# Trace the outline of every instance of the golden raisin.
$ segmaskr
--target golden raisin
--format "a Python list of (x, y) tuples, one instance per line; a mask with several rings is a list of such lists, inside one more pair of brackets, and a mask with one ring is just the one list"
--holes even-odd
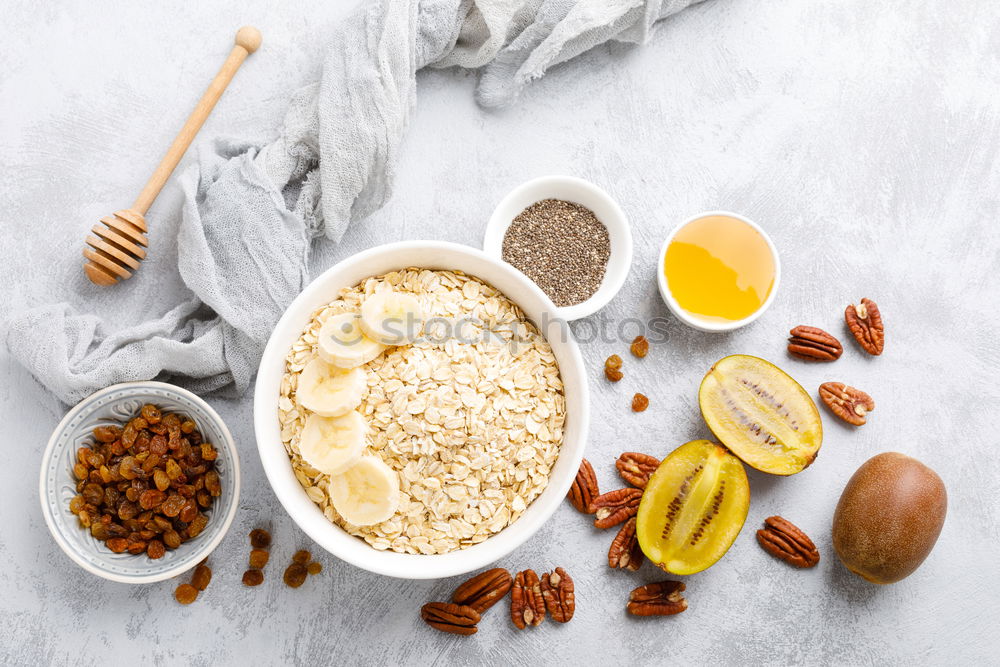
[(98, 442), (105, 443), (111, 443), (118, 439), (122, 435), (122, 430), (120, 427), (108, 425), (96, 427), (93, 431), (93, 436)]
[(199, 590), (190, 584), (180, 584), (175, 591), (175, 599), (181, 604), (187, 605), (192, 603), (196, 600)]
[(640, 393), (636, 393), (633, 398), (631, 407), (634, 412), (641, 412), (647, 409), (649, 405), (649, 398)]
[(607, 379), (612, 382), (617, 382), (623, 378), (623, 373), (621, 372), (622, 362), (621, 358), (617, 355), (610, 355), (605, 362), (604, 372)]
[(262, 569), (265, 567), (269, 559), (269, 552), (264, 550), (255, 549), (251, 551), (249, 559), (249, 564), (251, 568)]
[(170, 485), (170, 479), (165, 471), (161, 470), (155, 470), (153, 476), (154, 484), (159, 491), (165, 491)]
[(284, 574), (283, 578), (286, 585), (292, 588), (299, 588), (304, 582), (308, 573), (306, 568), (302, 563), (294, 562), (289, 565)]
[(293, 555), (292, 559), (293, 563), (301, 564), (303, 565), (307, 563), (311, 560), (311, 555), (309, 551), (305, 550), (299, 550)]
[(113, 553), (123, 553), (128, 547), (127, 539), (120, 537), (115, 537), (107, 540), (106, 544)]
[(211, 568), (204, 564), (199, 564), (196, 568), (192, 577), (191, 584), (200, 591), (204, 591), (210, 583), (212, 576), (212, 572)]
[(155, 406), (151, 404), (144, 404), (140, 411), (140, 416), (146, 421), (148, 425), (154, 425), (159, 423), (161, 419), (161, 411)]
[(321, 572), (322, 568), (322, 564), (316, 561), (311, 561), (306, 567), (308, 574), (315, 575)]
[(265, 549), (269, 547), (271, 543), (271, 535), (267, 530), (261, 529), (253, 529), (249, 535), (251, 546), (257, 549)]
[(243, 573), (242, 581), (244, 585), (252, 587), (260, 585), (264, 581), (264, 576), (262, 571), (258, 569), (250, 569)]
[(190, 538), (196, 537), (203, 531), (207, 524), (208, 520), (206, 515), (198, 513), (196, 517), (193, 519), (188, 527), (188, 534)]
[(645, 336), (639, 335), (633, 341), (630, 347), (630, 350), (633, 355), (639, 358), (643, 358), (647, 355), (649, 348), (649, 343)]
[(165, 547), (162, 541), (153, 538), (148, 544), (146, 552), (150, 559), (157, 559), (162, 558), (165, 554)]
[(221, 485), (218, 473), (214, 471), (208, 471), (204, 477), (205, 488), (213, 497), (217, 497), (221, 495)]

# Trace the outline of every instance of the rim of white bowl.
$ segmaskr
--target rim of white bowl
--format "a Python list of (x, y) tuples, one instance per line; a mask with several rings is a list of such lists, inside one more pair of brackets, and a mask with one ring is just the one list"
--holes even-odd
[(54, 519), (48, 510), (46, 472), (58, 441), (66, 428), (79, 413), (107, 394), (131, 388), (157, 388), (182, 397), (198, 405), (215, 423), (224, 440), (223, 444), (230, 453), (233, 465), (228, 482), (234, 495), (229, 510), (222, 519), (222, 527), (213, 538), (192, 552), (198, 556), (211, 554), (225, 537), (233, 522), (238, 508), (241, 489), (241, 473), (239, 457), (234, 440), (225, 422), (209, 404), (197, 395), (176, 385), (157, 381), (137, 381), (114, 384), (91, 394), (72, 407), (54, 428), (42, 457), (39, 478), (39, 495), (43, 516), (50, 533), (63, 552), (75, 563), (90, 573), (114, 582), (130, 584), (141, 584), (154, 583), (175, 577), (196, 566), (201, 559), (196, 557), (190, 557), (175, 567), (151, 575), (123, 575), (95, 568), (68, 543), (54, 524)]
[[(277, 404), (287, 351), (300, 334), (315, 308), (336, 298), (340, 285), (332, 290), (325, 284), (325, 277), (350, 266), (363, 266), (381, 254), (419, 250), (454, 251), (484, 262), (521, 285), (538, 299), (550, 313), (556, 310), (550, 299), (529, 279), (517, 270), (476, 248), (449, 242), (421, 240), (397, 242), (374, 247), (351, 256), (325, 270), (310, 283), (287, 308), (273, 331), (263, 354), (255, 385), (254, 424), (258, 450), (267, 479), (279, 501), (297, 526), (321, 547), (336, 557), (361, 569), (382, 575), (405, 579), (433, 579), (449, 577), (480, 569), (508, 555), (533, 536), (561, 505), (582, 462), (589, 428), (589, 388), (586, 382), (586, 371), (578, 345), (568, 326), (561, 325), (567, 336), (564, 348), (570, 365), (559, 364), (564, 383), (571, 365), (578, 377), (570, 379), (578, 382), (579, 414), (568, 414), (564, 440), (547, 486), (516, 522), (478, 544), (442, 554), (409, 554), (378, 550), (329, 521), (307, 495), (295, 476), (287, 453), (280, 437), (277, 414)], [(404, 261), (393, 264), (397, 269), (414, 264)], [(383, 272), (367, 271), (367, 277)], [(566, 473), (557, 478), (556, 470)], [(485, 276), (477, 275), (482, 280), (490, 282)], [(449, 270), (446, 266), (435, 270)]]
[[(608, 230), (611, 250), (607, 268), (600, 287), (591, 297), (581, 303), (570, 306), (557, 307), (557, 315), (564, 320), (571, 321), (591, 315), (605, 306), (617, 295), (628, 276), (632, 264), (633, 242), (627, 217), (617, 201), (599, 186), (583, 178), (565, 175), (548, 175), (532, 179), (517, 186), (500, 200), (488, 221), (484, 236), (483, 251), (502, 262), (502, 248), (503, 238), (514, 217), (530, 205), (547, 198), (554, 198), (573, 202), (590, 209)], [(536, 191), (549, 194), (529, 194)]]
[[(777, 249), (772, 240), (763, 228), (752, 220), (740, 214), (723, 210), (710, 210), (693, 215), (676, 225), (666, 238), (661, 246), (656, 266), (657, 276), (657, 283), (661, 297), (675, 316), (686, 325), (698, 330), (708, 332), (729, 332), (750, 324), (760, 317), (770, 306), (777, 294), (781, 278), (781, 262)], [(730, 322), (715, 322), (703, 320), (683, 309), (677, 302), (668, 287), (664, 270), (666, 254), (669, 245), (679, 231), (687, 225), (699, 219), (711, 216), (728, 216), (744, 222), (758, 233), (765, 241), (771, 253), (775, 267), (775, 277), (769, 295), (765, 301), (756, 311), (746, 318)]]

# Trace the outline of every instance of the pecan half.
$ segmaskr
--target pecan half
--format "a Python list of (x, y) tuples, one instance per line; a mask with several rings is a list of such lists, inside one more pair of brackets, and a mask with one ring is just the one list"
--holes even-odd
[(516, 574), (511, 591), (511, 618), (514, 625), (519, 629), (523, 629), (527, 626), (539, 626), (545, 618), (545, 604), (541, 590), (541, 584), (539, 578), (535, 572), (529, 569)]
[(796, 526), (779, 516), (772, 516), (764, 520), (765, 528), (758, 530), (756, 534), (760, 546), (770, 554), (794, 566), (802, 568), (809, 568), (818, 564), (820, 557), (819, 553), (813, 542)]
[(623, 488), (600, 495), (592, 501), (590, 508), (595, 514), (594, 527), (605, 529), (619, 524), (636, 515), (643, 490), (633, 488)]
[(572, 619), (575, 611), (575, 604), (574, 585), (573, 581), (563, 568), (557, 567), (553, 572), (544, 574), (541, 579), (541, 591), (546, 610), (555, 622), (565, 623)]
[(660, 460), (652, 456), (635, 452), (625, 452), (620, 455), (614, 464), (623, 480), (637, 488), (644, 489), (650, 477), (660, 464)]
[(583, 459), (575, 479), (567, 495), (570, 502), (578, 511), (588, 514), (593, 513), (589, 506), (599, 494), (599, 490), (596, 475), (588, 460)]
[(649, 584), (636, 588), (631, 592), (627, 606), (627, 611), (631, 614), (638, 616), (653, 616), (672, 615), (683, 612), (688, 606), (687, 600), (680, 594), (685, 590), (685, 584), (681, 582), (668, 580)]
[(869, 354), (877, 356), (884, 351), (884, 325), (878, 308), (875, 302), (864, 297), (858, 306), (850, 304), (845, 311), (845, 320), (848, 327), (859, 344)]
[(470, 607), (480, 614), (484, 612), (503, 598), (511, 588), (513, 580), (509, 572), (503, 568), (494, 568), (476, 575), (458, 587), (452, 594), (452, 601), (460, 605), (465, 605)]
[(791, 330), (787, 349), (789, 353), (802, 359), (817, 361), (833, 361), (839, 358), (844, 350), (838, 339), (821, 329), (809, 326), (797, 326)]
[(875, 403), (871, 396), (856, 388), (837, 382), (826, 382), (820, 386), (819, 393), (822, 400), (835, 415), (844, 421), (853, 425), (858, 426), (865, 424), (867, 413), (875, 410)]
[(644, 559), (644, 555), (639, 544), (636, 532), (636, 517), (631, 517), (621, 528), (612, 543), (608, 553), (608, 563), (610, 568), (626, 568), (634, 572), (639, 569)]
[(480, 616), (477, 611), (468, 606), (442, 602), (431, 602), (424, 605), (421, 609), (421, 618), (429, 625), (438, 630), (452, 634), (465, 635), (476, 634)]

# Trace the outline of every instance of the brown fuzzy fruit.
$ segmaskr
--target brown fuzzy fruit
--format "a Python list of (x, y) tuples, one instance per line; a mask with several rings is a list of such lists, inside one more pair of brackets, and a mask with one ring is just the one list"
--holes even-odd
[(947, 507), (947, 496), (944, 484), (935, 472), (917, 460), (899, 453), (889, 452), (872, 457), (858, 469), (847, 484), (838, 503), (833, 520), (833, 546), (840, 559), (849, 570), (873, 583), (886, 584), (902, 580), (918, 568), (933, 548), (944, 523)]

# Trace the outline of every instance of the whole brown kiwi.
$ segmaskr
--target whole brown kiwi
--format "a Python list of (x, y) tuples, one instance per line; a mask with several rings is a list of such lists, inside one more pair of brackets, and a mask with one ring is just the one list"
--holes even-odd
[(869, 581), (880, 584), (894, 583), (907, 577), (921, 565), (934, 546), (944, 523), (947, 507), (947, 494), (942, 480), (933, 470), (914, 458), (895, 452), (878, 454), (861, 465), (848, 482), (837, 505), (833, 521), (833, 546), (840, 559), (849, 570)]

